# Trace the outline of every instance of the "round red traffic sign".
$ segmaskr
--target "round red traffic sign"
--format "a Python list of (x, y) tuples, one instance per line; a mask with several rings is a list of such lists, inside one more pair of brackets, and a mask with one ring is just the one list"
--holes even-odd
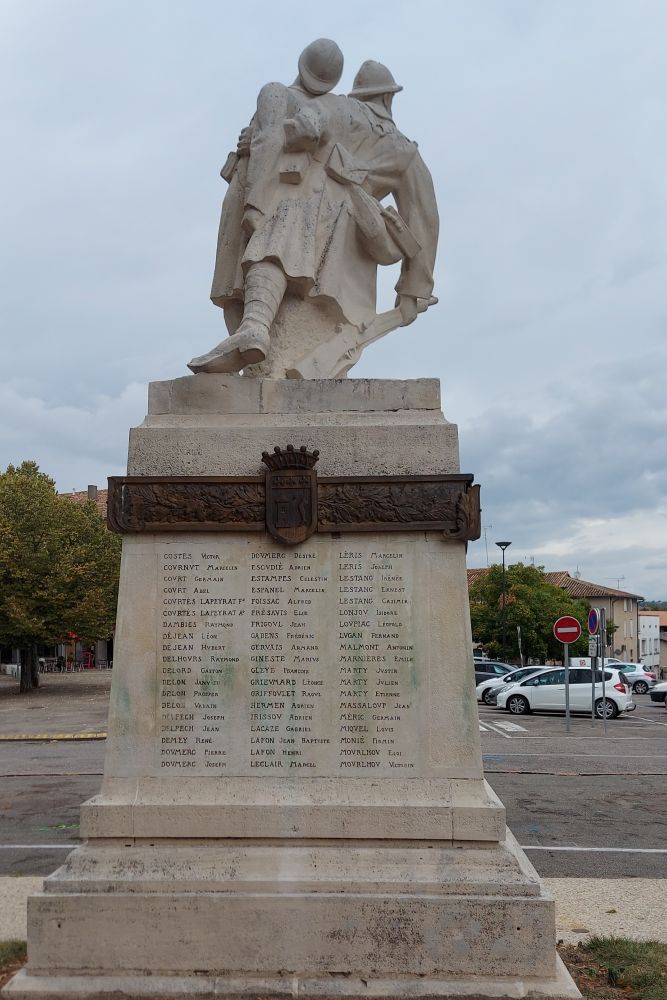
[(572, 616), (561, 616), (555, 623), (553, 629), (554, 636), (563, 644), (570, 644), (575, 642), (581, 637), (582, 629), (578, 620)]

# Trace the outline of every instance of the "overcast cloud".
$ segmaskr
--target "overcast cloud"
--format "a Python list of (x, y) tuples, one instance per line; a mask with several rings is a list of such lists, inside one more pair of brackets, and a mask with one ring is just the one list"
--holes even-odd
[[(253, 111), (257, 90), (268, 80), (292, 81), (300, 48), (322, 34), (337, 39), (346, 57), (343, 91), (364, 58), (381, 59), (406, 88), (393, 105), (398, 126), (417, 141), (434, 177), (443, 227), (435, 282), (440, 304), (417, 323), (368, 350), (352, 375), (368, 377), (440, 377), (445, 415), (459, 425), (463, 468), (481, 482), (489, 558), (496, 559), (495, 539), (511, 539), (510, 559), (529, 559), (650, 597), (667, 599), (667, 553), (665, 340), (667, 332), (667, 4), (660, 0), (340, 0), (335, 4), (150, 0), (2, 0), (0, 7), (0, 92), (4, 154), (0, 165), (2, 385), (0, 396), (0, 465), (32, 457), (67, 491), (124, 471), (128, 427), (144, 418), (147, 382), (186, 374), (185, 362), (220, 339), (223, 314), (208, 302), (220, 203), (225, 189), (217, 172)], [(470, 546), (469, 565), (486, 565), (485, 538)], [(392, 281), (386, 274), (381, 287), (388, 303)]]

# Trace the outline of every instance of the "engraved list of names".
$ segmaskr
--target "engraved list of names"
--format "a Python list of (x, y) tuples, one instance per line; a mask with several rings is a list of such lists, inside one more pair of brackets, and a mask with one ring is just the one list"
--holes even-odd
[(155, 767), (160, 774), (348, 776), (408, 776), (419, 767), (420, 670), (412, 599), (417, 546), (408, 540), (357, 538), (351, 543), (329, 538), (314, 538), (296, 548), (285, 548), (263, 538), (160, 543), (158, 548), (157, 695), (158, 736)]

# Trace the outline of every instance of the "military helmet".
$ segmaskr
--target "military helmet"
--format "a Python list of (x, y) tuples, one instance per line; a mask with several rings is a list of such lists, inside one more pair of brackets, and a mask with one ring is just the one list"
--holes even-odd
[(330, 39), (320, 38), (309, 44), (301, 53), (298, 63), (299, 74), (304, 85), (311, 93), (318, 95), (328, 93), (339, 81), (342, 74), (344, 61), (342, 52), (336, 43)]
[(348, 96), (355, 98), (362, 98), (389, 93), (393, 94), (401, 91), (403, 87), (397, 84), (392, 74), (386, 66), (374, 60), (367, 60), (362, 64), (353, 81), (353, 88)]

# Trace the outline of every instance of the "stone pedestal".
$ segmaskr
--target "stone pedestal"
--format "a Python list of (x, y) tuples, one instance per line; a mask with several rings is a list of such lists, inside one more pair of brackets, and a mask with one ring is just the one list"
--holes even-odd
[[(84, 842), (29, 902), (29, 963), (7, 988), (12, 998), (291, 996), (579, 996), (556, 954), (554, 903), (505, 826), (504, 809), (483, 778), (471, 653), (464, 542), (431, 530), (321, 531), (295, 547), (282, 545), (263, 531), (207, 531), (196, 525), (190, 530), (141, 531), (124, 537), (108, 743), (101, 793), (81, 807)], [(129, 476), (257, 477), (262, 451), (289, 444), (319, 450), (320, 477), (431, 476), (458, 472), (457, 430), (441, 416), (437, 381), (277, 381), (201, 375), (151, 385), (147, 420), (130, 434)]]

